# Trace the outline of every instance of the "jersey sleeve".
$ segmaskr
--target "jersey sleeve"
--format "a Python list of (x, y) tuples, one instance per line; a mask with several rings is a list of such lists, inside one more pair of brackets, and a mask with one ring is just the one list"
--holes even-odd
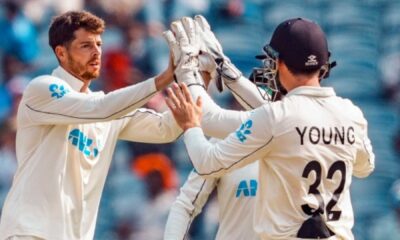
[(353, 168), (353, 175), (360, 178), (366, 177), (374, 170), (375, 166), (375, 156), (372, 149), (372, 145), (370, 140), (368, 136), (367, 125), (367, 123), (365, 119), (363, 119), (361, 129), (362, 129), (359, 143), (357, 143), (357, 152), (355, 162)]
[(81, 93), (74, 90), (64, 81), (58, 78), (50, 76), (43, 76), (33, 80), (28, 86), (24, 93), (21, 103), (26, 110), (25, 112), (27, 119), (26, 123), (33, 124), (65, 124), (86, 123), (106, 121), (112, 120), (125, 115), (131, 112), (145, 103), (157, 92), (153, 78), (143, 82), (124, 88), (116, 90), (107, 94), (91, 94)]
[(201, 96), (203, 104), (202, 111), (202, 117), (201, 126), (204, 132), (207, 136), (214, 137), (220, 139), (225, 138), (228, 134), (232, 132), (249, 116), (249, 112), (240, 111), (236, 111), (223, 109), (216, 104), (211, 98), (208, 94), (203, 87), (196, 85), (191, 85), (189, 89), (194, 100)]
[(273, 139), (271, 123), (271, 119), (268, 118), (264, 106), (254, 110), (250, 115), (248, 119), (243, 122), (235, 131), (231, 133), (223, 140), (216, 143), (209, 143), (205, 137), (201, 128), (192, 128), (187, 130), (184, 134), (184, 140), (188, 153), (193, 164), (199, 175), (206, 177), (219, 177), (225, 173), (244, 166), (266, 155), (270, 150), (271, 143)]
[(167, 221), (164, 234), (164, 240), (182, 240), (186, 239), (186, 235), (194, 218), (201, 212), (210, 195), (216, 186), (218, 179), (214, 178), (205, 179), (199, 175), (194, 171), (192, 171), (183, 186), (181, 187), (179, 195), (174, 203), (171, 208)]
[(171, 112), (158, 113), (153, 110), (149, 109), (140, 108), (118, 120), (121, 121), (121, 130), (119, 136), (120, 139), (139, 142), (152, 143), (166, 143), (174, 141), (182, 134), (182, 130), (177, 124), (173, 117)]
[(247, 110), (254, 109), (269, 101), (264, 99), (263, 95), (265, 96), (269, 94), (262, 89), (260, 89), (248, 79), (242, 76), (236, 81), (225, 81), (226, 85), (225, 85), (231, 92), (235, 98), (241, 105), (241, 106)]

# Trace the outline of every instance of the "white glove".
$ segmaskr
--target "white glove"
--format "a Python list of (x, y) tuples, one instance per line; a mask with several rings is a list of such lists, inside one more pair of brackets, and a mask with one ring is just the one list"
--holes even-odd
[(185, 17), (180, 20), (172, 22), (171, 27), (172, 31), (168, 30), (163, 33), (164, 37), (166, 40), (172, 53), (174, 65), (176, 66), (175, 73), (177, 83), (184, 82), (189, 86), (193, 84), (202, 85), (204, 86), (204, 83), (199, 73), (199, 60), (200, 44), (197, 37), (195, 33), (195, 25), (194, 21), (190, 18)]
[(210, 26), (207, 21), (204, 17), (200, 15), (194, 16), (196, 28), (195, 26), (195, 33), (200, 41), (200, 47), (201, 53), (199, 57), (200, 61), (200, 70), (209, 72), (212, 78), (215, 79), (218, 90), (221, 91), (223, 90), (222, 79), (224, 80), (225, 84), (229, 84), (230, 82), (238, 80), (243, 74), (232, 64), (230, 60), (223, 52), (221, 45), (211, 30)]

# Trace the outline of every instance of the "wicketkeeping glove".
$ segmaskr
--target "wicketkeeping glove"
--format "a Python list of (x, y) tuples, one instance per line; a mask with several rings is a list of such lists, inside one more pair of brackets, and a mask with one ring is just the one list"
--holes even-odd
[(200, 70), (209, 72), (212, 78), (216, 80), (216, 85), (219, 91), (223, 91), (223, 85), (222, 81), (223, 79), (225, 84), (229, 84), (230, 82), (238, 80), (243, 74), (232, 64), (230, 60), (223, 52), (221, 45), (211, 30), (210, 26), (207, 21), (204, 17), (200, 15), (196, 15), (194, 18), (196, 27), (195, 28), (195, 35), (197, 35), (200, 42), (200, 47), (201, 53), (199, 57), (200, 63)]
[(199, 73), (199, 60), (200, 44), (197, 37), (195, 33), (195, 26), (194, 21), (190, 18), (183, 18), (179, 21), (175, 21), (171, 23), (171, 30), (165, 31), (163, 34), (168, 44), (173, 56), (174, 65), (176, 66), (175, 73), (175, 77), (177, 82), (185, 82), (188, 86), (193, 84), (200, 85), (205, 85)]

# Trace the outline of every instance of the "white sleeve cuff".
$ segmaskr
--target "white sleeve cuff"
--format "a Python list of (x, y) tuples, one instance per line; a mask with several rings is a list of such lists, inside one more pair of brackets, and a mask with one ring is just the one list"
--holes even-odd
[(157, 92), (156, 84), (155, 79), (155, 77), (152, 77), (147, 80), (149, 83), (150, 88), (150, 92)]

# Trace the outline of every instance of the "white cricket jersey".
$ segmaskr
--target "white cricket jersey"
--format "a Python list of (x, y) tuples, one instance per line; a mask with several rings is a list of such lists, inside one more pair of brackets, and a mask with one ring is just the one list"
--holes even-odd
[[(254, 240), (259, 239), (253, 228), (253, 215), (258, 185), (258, 162), (256, 162), (218, 178), (204, 178), (200, 176), (193, 170), (184, 184), (181, 188), (180, 193), (172, 207), (169, 214), (165, 229), (164, 240), (173, 240), (186, 239), (188, 231), (193, 220), (201, 211), (213, 190), (217, 187), (217, 193), (219, 212), (219, 225), (216, 239), (239, 239)], [(235, 81), (228, 81), (227, 87), (242, 106), (247, 109), (252, 109), (265, 103), (266, 101), (261, 95), (256, 86), (247, 79), (243, 77)], [(211, 141), (218, 141), (216, 138)], [(237, 127), (233, 124), (233, 128)]]
[[(185, 142), (190, 157), (199, 175), (206, 177), (218, 177), (229, 171), (242, 167), (258, 159), (260, 167), (259, 184), (255, 214), (255, 230), (262, 239), (281, 239), (316, 238), (313, 234), (324, 230), (331, 239), (353, 239), (352, 228), (354, 219), (350, 196), (350, 185), (353, 175), (357, 177), (366, 177), (374, 170), (374, 156), (367, 132), (367, 123), (360, 109), (347, 100), (336, 96), (333, 88), (323, 87), (299, 87), (289, 92), (283, 100), (266, 104), (250, 112), (219, 111), (207, 94), (199, 87), (191, 86), (191, 92), (203, 97), (204, 110), (202, 124), (217, 124), (221, 129), (236, 122), (238, 128), (222, 141), (211, 145), (205, 138), (201, 128), (191, 128), (185, 132)], [(248, 118), (240, 123), (239, 119)]]
[(135, 109), (141, 106), (156, 93), (154, 78), (107, 94), (100, 92), (79, 93), (83, 83), (68, 73), (59, 66), (51, 75), (41, 76), (32, 80), (25, 90), (18, 110), (16, 148), (18, 168), (3, 208), (0, 226), (0, 240), (13, 235), (25, 235), (54, 240), (88, 240), (93, 239), (100, 198), (117, 139), (153, 143), (172, 142), (182, 133), (170, 113), (159, 114), (147, 109)]
[(189, 228), (193, 220), (202, 210), (212, 191), (217, 187), (217, 193), (219, 212), (219, 225), (216, 240), (222, 240), (229, 239), (233, 240), (238, 239), (255, 240), (259, 239), (253, 228), (253, 215), (258, 187), (258, 161), (231, 172), (219, 178), (204, 178), (200, 176), (194, 171), (191, 172), (187, 180), (181, 189), (178, 197), (171, 209), (166, 226), (165, 231), (164, 240), (181, 240), (186, 239)]

